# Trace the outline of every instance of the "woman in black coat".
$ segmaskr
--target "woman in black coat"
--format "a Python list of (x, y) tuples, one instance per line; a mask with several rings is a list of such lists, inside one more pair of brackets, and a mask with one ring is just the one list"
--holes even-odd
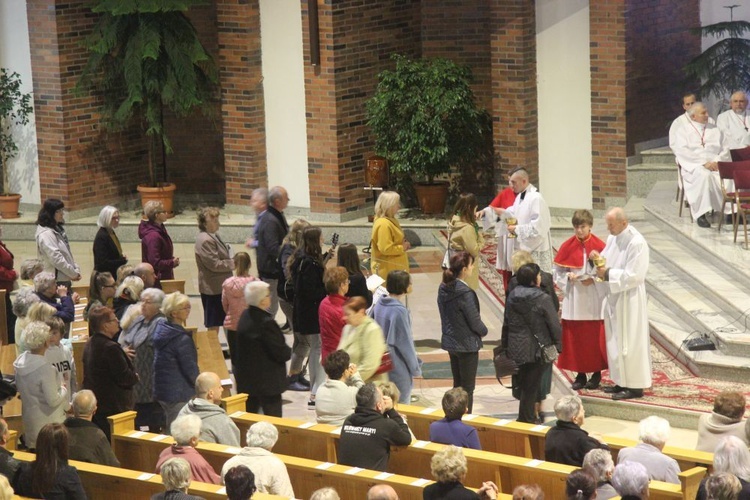
[(520, 367), (517, 376), (517, 384), (519, 392), (519, 409), (518, 422), (536, 423), (535, 404), (539, 390), (541, 378), (548, 365), (542, 359), (540, 343), (545, 346), (554, 344), (559, 352), (562, 350), (560, 321), (549, 296), (539, 288), (541, 277), (539, 266), (535, 264), (526, 264), (519, 269), (516, 275), (518, 285), (507, 296), (501, 344), (508, 349), (508, 355)]
[(99, 229), (95, 237), (93, 245), (94, 263), (94, 270), (101, 272), (109, 272), (113, 277), (117, 277), (117, 269), (121, 266), (127, 263), (127, 257), (122, 253), (122, 249), (118, 238), (114, 230), (119, 226), (120, 216), (118, 209), (112, 206), (105, 206), (100, 212), (97, 223)]
[(231, 350), (231, 354), (238, 393), (245, 393), (249, 394), (246, 404), (246, 411), (257, 414), (262, 407), (264, 415), (282, 417), (282, 393), (287, 390), (286, 363), (291, 357), (291, 349), (286, 343), (281, 329), (271, 314), (267, 311), (271, 303), (269, 285), (262, 281), (251, 281), (245, 287), (245, 298), (249, 306), (243, 313), (238, 323), (236, 335), (236, 349)]
[(373, 294), (367, 287), (366, 277), (364, 276), (357, 248), (354, 244), (349, 243), (345, 243), (339, 246), (337, 253), (337, 265), (345, 268), (349, 275), (349, 288), (346, 296), (350, 298), (358, 296), (365, 297), (367, 304), (367, 308), (371, 308), (373, 301)]
[(473, 405), (473, 394), (478, 364), (478, 351), (483, 347), (482, 338), (488, 334), (488, 329), (481, 319), (478, 299), (476, 294), (463, 279), (471, 275), (474, 264), (474, 258), (467, 252), (458, 252), (450, 258), (449, 268), (443, 272), (443, 281), (439, 288), (437, 300), (440, 314), (442, 331), (441, 347), (449, 353), (454, 387), (462, 387), (468, 394), (468, 412), (471, 413)]

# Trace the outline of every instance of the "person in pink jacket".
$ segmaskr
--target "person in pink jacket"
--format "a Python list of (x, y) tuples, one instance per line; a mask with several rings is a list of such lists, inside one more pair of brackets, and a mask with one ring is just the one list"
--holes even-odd
[(223, 325), (226, 331), (230, 352), (234, 349), (234, 343), (236, 340), (236, 333), (237, 325), (241, 315), (247, 307), (244, 296), (244, 290), (247, 283), (257, 279), (250, 275), (251, 261), (249, 254), (245, 252), (239, 252), (233, 257), (235, 268), (235, 276), (229, 278), (224, 281), (222, 285), (222, 292), (221, 297), (223, 309), (226, 314)]

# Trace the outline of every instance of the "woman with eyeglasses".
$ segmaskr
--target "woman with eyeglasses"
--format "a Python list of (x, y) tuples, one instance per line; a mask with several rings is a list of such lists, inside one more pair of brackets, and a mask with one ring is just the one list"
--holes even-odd
[(139, 225), (138, 234), (141, 240), (142, 254), (142, 262), (147, 262), (153, 266), (156, 276), (160, 280), (174, 280), (174, 268), (180, 265), (180, 258), (174, 256), (174, 249), (172, 241), (163, 223), (169, 218), (161, 202), (151, 200), (146, 203), (143, 210), (147, 220), (142, 220)]
[(44, 271), (54, 273), (57, 283), (70, 287), (72, 281), (77, 281), (81, 279), (80, 267), (76, 264), (71, 251), (69, 241), (64, 229), (64, 203), (58, 199), (47, 199), (40, 210), (36, 221), (37, 227), (35, 237), (37, 245), (38, 258), (44, 262)]
[(121, 266), (127, 263), (127, 258), (123, 253), (120, 242), (114, 230), (119, 226), (120, 220), (120, 215), (119, 211), (116, 207), (108, 205), (103, 208), (100, 212), (97, 222), (99, 229), (95, 237), (93, 245), (94, 269), (100, 272), (108, 272), (114, 277), (117, 273), (117, 269)]
[(197, 360), (197, 351), (190, 332), (184, 328), (191, 309), (191, 305), (188, 296), (176, 291), (166, 296), (163, 300), (161, 310), (167, 321), (163, 322), (156, 326), (152, 339), (154, 350), (154, 396), (163, 409), (166, 416), (166, 424), (165, 429), (169, 429), (172, 423), (181, 409), (194, 395), (194, 385), (199, 372)]
[(97, 305), (102, 305), (111, 307), (117, 286), (112, 274), (109, 272), (101, 272), (94, 270), (91, 275), (87, 304), (83, 312), (83, 316), (84, 320), (88, 321), (88, 314), (91, 308)]

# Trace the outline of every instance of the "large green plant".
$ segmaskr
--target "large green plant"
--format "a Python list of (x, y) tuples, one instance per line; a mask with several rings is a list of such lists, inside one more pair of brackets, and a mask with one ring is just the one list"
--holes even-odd
[(26, 125), (33, 110), (31, 103), (31, 94), (21, 92), (22, 82), (19, 74), (15, 72), (11, 73), (4, 68), (0, 68), (0, 167), (3, 173), (3, 195), (10, 194), (10, 174), (8, 166), (8, 161), (16, 156), (18, 148), (13, 136), (13, 127)]
[[(150, 182), (154, 186), (158, 185), (154, 168), (158, 151), (162, 147), (165, 153), (172, 153), (172, 147), (164, 128), (164, 108), (184, 117), (197, 108), (206, 113), (210, 113), (209, 101), (213, 94), (217, 77), (214, 62), (201, 43), (194, 27), (185, 14), (190, 7), (204, 3), (204, 0), (97, 0), (92, 7), (92, 12), (102, 14), (92, 34), (84, 43), (91, 54), (78, 82), (79, 91), (89, 89), (102, 92), (104, 101), (102, 114), (105, 126), (114, 130), (120, 130), (137, 123), (148, 138)], [(166, 166), (162, 170), (162, 181), (167, 181)]]
[(436, 176), (448, 173), (452, 167), (461, 167), (486, 154), (486, 139), (489, 132), (489, 121), (487, 113), (476, 105), (471, 85), (471, 73), (469, 68), (441, 58), (413, 60), (401, 55), (393, 55), (396, 65), (395, 69), (381, 72), (375, 94), (367, 103), (368, 123), (375, 136), (377, 153), (388, 159), (391, 171), (402, 178), (419, 178), (433, 184)]

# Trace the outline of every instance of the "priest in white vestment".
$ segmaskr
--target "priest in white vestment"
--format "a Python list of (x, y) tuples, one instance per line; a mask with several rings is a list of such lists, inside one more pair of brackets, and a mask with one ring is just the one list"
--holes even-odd
[[(675, 143), (672, 149), (681, 168), (685, 193), (693, 217), (699, 226), (707, 228), (711, 226), (709, 219), (712, 210), (718, 213), (722, 212), (723, 198), (718, 171), (718, 161), (731, 161), (729, 142), (717, 127), (708, 123), (708, 115), (705, 105), (697, 101), (688, 111), (690, 123), (679, 128), (676, 134)], [(731, 204), (727, 204), (725, 213), (731, 215)]]
[[(510, 176), (510, 184), (516, 194), (514, 204), (505, 210), (503, 218), (507, 225), (508, 234), (516, 237), (506, 239), (508, 246), (512, 247), (512, 253), (518, 250), (524, 250), (530, 253), (534, 261), (540, 268), (548, 273), (552, 273), (551, 238), (550, 232), (551, 220), (548, 206), (536, 187), (530, 184), (528, 172), (524, 168), (519, 168)], [(515, 224), (508, 223), (508, 218), (516, 218)]]
[[(612, 208), (605, 217), (610, 234), (600, 255), (606, 259), (605, 267), (597, 268), (597, 275), (602, 281), (596, 283), (597, 291), (604, 295), (602, 314), (604, 321), (609, 374), (615, 385), (603, 390), (611, 395), (613, 400), (618, 400), (643, 397), (643, 390), (652, 386), (652, 373), (650, 349), (650, 339), (645, 281), (649, 263), (649, 248), (644, 238), (634, 227), (630, 226), (622, 208)], [(590, 254), (593, 261), (600, 253), (594, 251)]]
[[(685, 112), (676, 118), (672, 123), (669, 130), (669, 145), (671, 149), (674, 149), (675, 140), (678, 132), (683, 126), (689, 126), (690, 122), (688, 111), (693, 104), (697, 101), (695, 94), (690, 92), (683, 95), (682, 100), (682, 107)], [(709, 117), (707, 122), (711, 124), (716, 124), (713, 119)]]
[(739, 149), (750, 146), (750, 117), (747, 112), (748, 101), (745, 92), (739, 91), (732, 94), (730, 101), (731, 103), (731, 109), (723, 112), (717, 117), (716, 124), (727, 139), (731, 149)]

